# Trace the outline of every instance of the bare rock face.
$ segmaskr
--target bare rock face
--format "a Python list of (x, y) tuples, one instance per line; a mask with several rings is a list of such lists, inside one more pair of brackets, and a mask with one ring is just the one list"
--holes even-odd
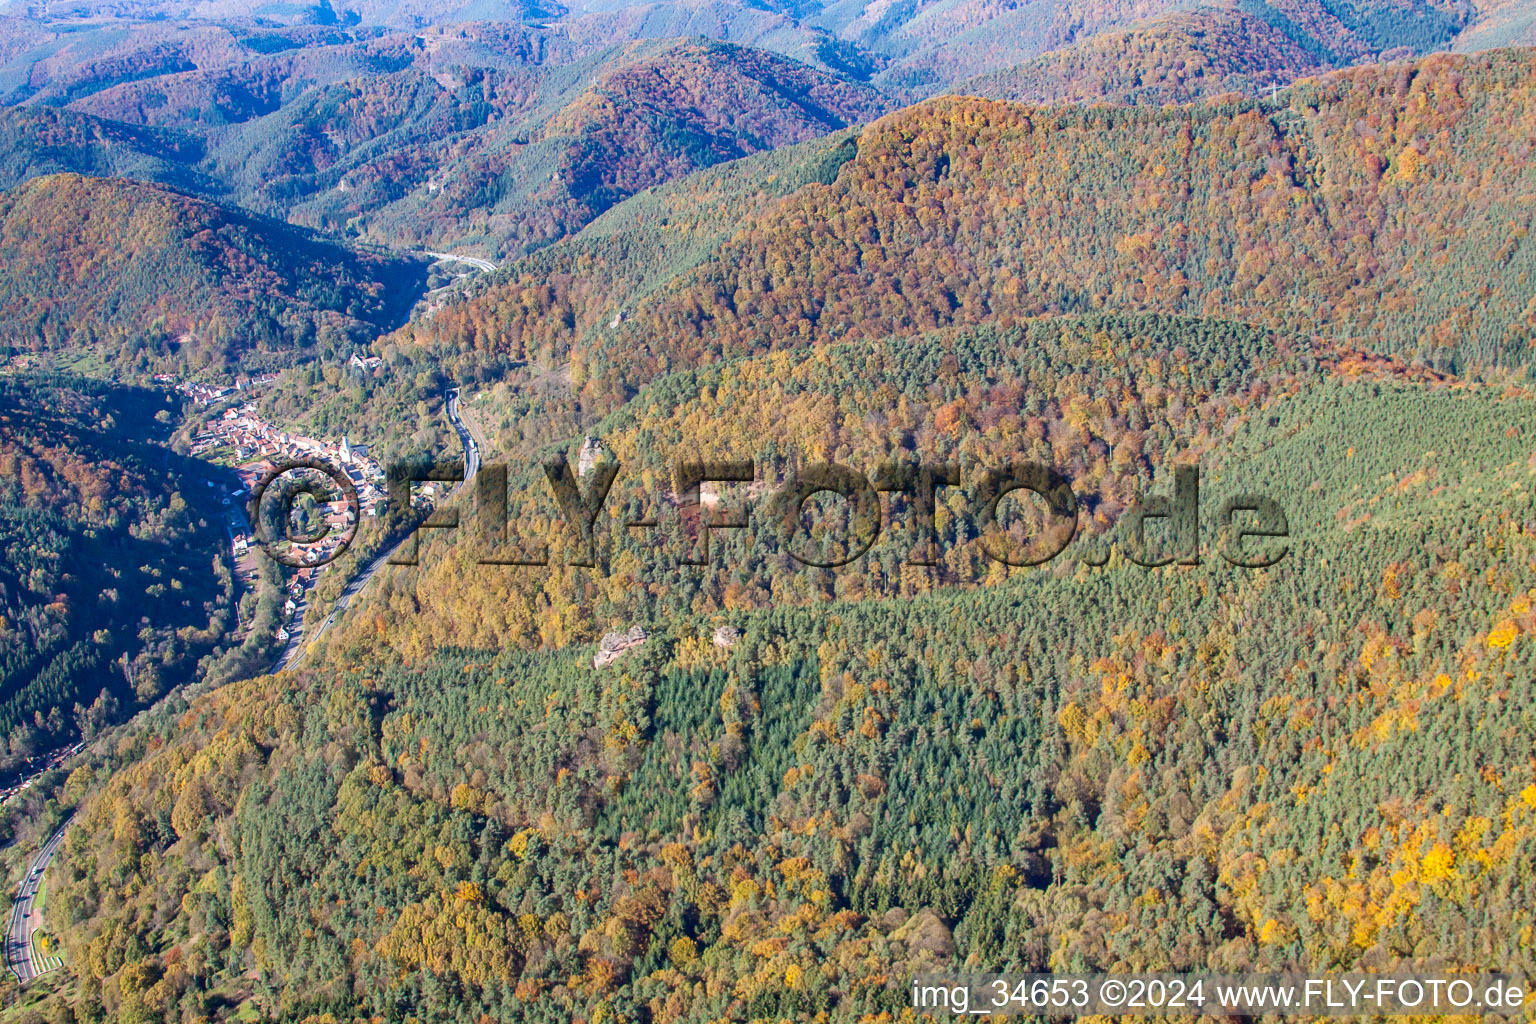
[(587, 474), (603, 457), (607, 450), (596, 436), (587, 435), (578, 455), (577, 468), (577, 478), (584, 478)]
[(715, 630), (712, 638), (715, 646), (724, 649), (730, 649), (740, 639), (740, 632), (737, 628), (723, 624)]
[(599, 650), (593, 661), (593, 668), (599, 668), (611, 663), (629, 651), (644, 643), (649, 635), (643, 627), (636, 625), (625, 632), (611, 632), (604, 634), (599, 643)]

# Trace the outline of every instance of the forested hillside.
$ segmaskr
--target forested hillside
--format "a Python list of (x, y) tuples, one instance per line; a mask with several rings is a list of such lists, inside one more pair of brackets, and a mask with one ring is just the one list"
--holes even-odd
[(219, 192), (220, 186), (198, 167), (207, 150), (203, 141), (188, 133), (148, 129), (53, 108), (7, 108), (0, 108), (0, 187), (9, 188), (33, 178), (66, 172), (102, 177), (122, 177), (170, 186), (193, 193)]
[[(1272, 3), (1261, 0), (1193, 5), (1155, 0), (1113, 0), (1109, 2), (1071, 2), (1047, 5), (999, 3), (988, 0), (929, 0), (911, 5), (828, 5), (824, 10), (841, 38), (858, 43), (882, 60), (883, 68), (872, 80), (885, 89), (913, 99), (950, 91), (957, 82), (1110, 34), (1147, 19), (1195, 9), (1226, 19), (1239, 11), (1266, 24), (1323, 63), (1336, 67), (1380, 59), (1385, 55), (1408, 56), (1445, 48), (1470, 26), (1491, 15), (1494, 4), (1461, 4), (1436, 0), (1355, 0), (1345, 3), (1300, 0)], [(1256, 32), (1259, 51), (1273, 45), (1264, 32)], [(1287, 67), (1282, 61), (1273, 70), (1282, 75)], [(1519, 39), (1505, 37), (1505, 45)]]
[(198, 659), (234, 627), (234, 585), (222, 513), (192, 466), (154, 445), (168, 433), (178, 405), (162, 393), (110, 387), (74, 377), (0, 375), (0, 618), (0, 731), (6, 740), (0, 763), (6, 770), (20, 760), (112, 723), (119, 713), (150, 702), (190, 675)]
[[(608, 408), (669, 365), (696, 365), (738, 355), (1025, 316), (1113, 309), (1221, 316), (1284, 330), (1308, 332), (1443, 367), (1524, 361), (1536, 317), (1527, 282), (1536, 265), (1526, 197), (1536, 181), (1523, 147), (1536, 121), (1536, 59), (1528, 49), (1473, 58), (1435, 57), (1415, 65), (1362, 68), (1295, 86), (1277, 104), (1246, 102), (1154, 110), (1027, 107), (972, 99), (938, 99), (884, 118), (864, 130), (828, 185), (810, 184), (731, 221), (735, 234), (705, 251), (669, 241), (668, 214), (644, 205), (636, 228), (674, 261), (639, 295), (624, 253), (636, 251), (635, 237), (595, 232), (505, 268), (477, 296), (406, 329), (411, 341), (453, 354), (483, 351), (568, 360), (586, 401)], [(675, 205), (687, 205), (686, 185), (670, 194)]]
[(153, 186), (66, 174), (33, 179), (0, 195), (0, 334), (9, 354), (60, 352), (72, 357), (92, 356), (121, 371), (197, 370), (211, 365), (250, 371), (291, 362), (302, 353), (340, 353), (398, 323), (417, 296), (425, 268), (397, 257), (350, 249), (286, 225)]
[(1478, 15), (1475, 21), (1459, 35), (1456, 41), (1456, 49), (1472, 51), (1500, 46), (1531, 45), (1536, 43), (1536, 12), (1517, 0), (1488, 0), (1478, 6)]
[[(314, 671), (237, 685), (166, 713), (135, 740), (67, 840), (58, 892), (85, 1019), (171, 1020), (244, 999), (265, 1017), (539, 1020), (859, 1020), (907, 1005), (906, 978), (933, 965), (1013, 970), (1385, 968), (1409, 956), (1529, 972), (1536, 768), (1530, 757), (1531, 601), (1530, 395), (1522, 388), (1449, 380), (1370, 357), (1319, 358), (1290, 342), (1200, 320), (1032, 324), (1016, 338), (880, 346), (877, 362), (856, 342), (765, 376), (744, 365), (661, 381), (605, 426), (634, 486), (675, 450), (836, 458), (863, 471), (891, 445), (976, 463), (1014, 449), (1061, 464), (1084, 494), (1083, 536), (1044, 568), (1006, 570), (982, 557), (914, 567), (901, 531), (838, 573), (789, 563), (756, 525), (736, 541), (718, 533), (710, 569), (678, 566), (676, 552), (618, 540), (603, 571), (475, 565), (473, 536), (433, 546), (423, 570), (402, 570)], [(1268, 571), (1239, 570), (1220, 557), (1214, 519), (1202, 518), (1200, 565), (1146, 569), (1127, 561), (1108, 521), (1117, 478), (1166, 491), (1172, 463), (1199, 459), (1205, 509), (1238, 491), (1270, 494), (1289, 519), (1288, 555)], [(609, 667), (593, 668), (595, 635), (640, 622), (652, 635)], [(975, 505), (965, 490), (940, 498), (939, 536), (964, 548)], [(840, 387), (874, 361), (866, 401)], [(741, 630), (726, 649), (711, 640), (722, 623)], [(527, 595), (533, 631), (518, 624), (517, 595)]]
[(555, 67), (515, 66), (504, 69), (441, 65), (434, 71), (414, 69), (315, 90), (222, 140), (213, 162), (249, 203), (316, 227), (354, 232), (396, 244), (469, 245), (478, 251), (520, 253), (571, 233), (624, 197), (696, 169), (815, 137), (888, 110), (889, 102), (870, 88), (768, 53), (717, 43), (669, 41), (635, 45)]
[(1102, 33), (1085, 41), (955, 85), (950, 91), (957, 94), (1038, 103), (1083, 103), (1156, 104), (1187, 103), (1227, 93), (1258, 96), (1303, 77), (1320, 74), (1330, 68), (1323, 57), (1282, 30), (1241, 9), (1218, 8), (1178, 12), (1118, 31)]
[[(537, 395), (518, 387), (496, 388), (479, 404), (497, 450), (508, 452), (513, 538), (495, 545), (466, 530), (452, 542), (452, 555), (435, 561), (414, 578), (392, 581), (380, 595), (389, 629), (361, 616), (346, 627), (364, 646), (410, 657), (445, 647), (494, 645), (555, 646), (594, 640), (615, 621), (665, 621), (699, 612), (772, 608), (833, 598), (912, 597), (938, 586), (974, 587), (1007, 575), (985, 552), (1001, 539), (979, 535), (974, 516), (961, 511), (975, 501), (981, 470), (1029, 458), (1070, 477), (1080, 505), (1084, 543), (1107, 532), (1160, 469), (1208, 449), (1269, 394), (1294, 387), (1305, 366), (1335, 365), (1341, 356), (1235, 324), (1179, 318), (1048, 318), (1005, 328), (939, 331), (831, 346), (802, 361), (774, 355), (670, 374), (641, 390), (629, 404), (590, 427), (622, 466), (593, 529), (603, 570), (596, 579), (570, 571), (496, 572), (465, 585), (476, 559), (547, 549), (556, 567), (579, 561), (579, 552), (543, 479), (542, 464), (567, 446), (537, 443), (545, 415)], [(818, 572), (794, 563), (788, 551), (857, 549), (847, 525), (825, 537), (788, 545), (769, 518), (767, 496), (809, 464), (831, 458), (875, 479), (887, 465), (959, 465), (963, 486), (941, 491), (931, 540), (921, 544), (914, 495), (891, 495), (889, 525), (854, 572)], [(689, 514), (670, 505), (674, 462), (697, 458), (755, 461), (757, 485), (722, 485), (727, 506), (755, 505), (760, 517), (750, 530), (712, 533), (712, 557), (730, 572), (699, 575), (683, 563), (701, 552), (699, 511)], [(649, 517), (661, 520), (654, 531), (630, 530), (624, 524)], [(1005, 521), (1019, 542), (1026, 540), (1025, 523)], [(934, 566), (919, 570), (908, 559), (925, 553)]]

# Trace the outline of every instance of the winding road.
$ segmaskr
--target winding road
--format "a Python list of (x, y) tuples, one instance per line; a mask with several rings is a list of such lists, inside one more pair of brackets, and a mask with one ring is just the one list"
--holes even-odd
[(433, 257), (440, 261), (450, 261), (463, 263), (474, 267), (486, 273), (491, 273), (498, 269), (494, 263), (480, 258), (459, 254), (429, 251), (425, 251), (425, 255)]
[(36, 948), (36, 932), (42, 929), (41, 913), (35, 912), (34, 902), (48, 866), (62, 841), (65, 832), (72, 820), (72, 816), (65, 820), (29, 863), (13, 904), (6, 942), (6, 964), (21, 984), (62, 966), (62, 960), (55, 954), (45, 954)]
[[(272, 669), (273, 673), (298, 667), (316, 643), (330, 627), (338, 615), (348, 607), (352, 598), (362, 591), (396, 551), (411, 538), (407, 536), (376, 556), (346, 586), (328, 614), (313, 630), (312, 636), (302, 629), (294, 632)], [(462, 419), (460, 408), (460, 388), (456, 384), (445, 393), (445, 411), (460, 440), (465, 456), (465, 470), (463, 478), (449, 495), (449, 500), (454, 500), (475, 477), (480, 467), (480, 446)]]

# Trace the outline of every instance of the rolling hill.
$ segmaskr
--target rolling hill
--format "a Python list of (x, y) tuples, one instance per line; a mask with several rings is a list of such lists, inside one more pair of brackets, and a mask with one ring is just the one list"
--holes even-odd
[(223, 139), (213, 159), (221, 175), (234, 181), (236, 192), (252, 205), (316, 227), (350, 231), (393, 244), (468, 245), (482, 251), (519, 253), (569, 234), (624, 197), (693, 170), (814, 137), (879, 114), (889, 104), (873, 89), (768, 53), (720, 43), (667, 41), (629, 45), (566, 65), (499, 70), (454, 66), (430, 73), (412, 70), (312, 91)]
[(0, 195), (0, 326), (9, 349), (18, 353), (56, 353), (67, 359), (94, 357), (122, 370), (176, 369), (189, 372), (216, 365), (249, 371), (289, 363), (303, 354), (340, 352), (397, 324), (415, 299), (425, 268), (400, 258), (345, 248), (285, 224), (222, 207), (157, 186), (65, 174), (32, 179)]
[[(1527, 284), (1536, 254), (1529, 235), (1531, 167), (1503, 141), (1536, 119), (1532, 51), (1511, 50), (1475, 58), (1436, 56), (1415, 64), (1359, 68), (1300, 84), (1271, 102), (1246, 100), (1158, 110), (1038, 108), (966, 98), (934, 100), (876, 121), (848, 143), (832, 177), (724, 219), (732, 233), (711, 246), (682, 246), (664, 208), (689, 206), (686, 182), (634, 207), (635, 231), (621, 239), (607, 226), (505, 268), (479, 294), (407, 329), (406, 338), (447, 355), (494, 350), (518, 359), (543, 352), (570, 359), (586, 399), (608, 408), (668, 365), (692, 365), (775, 349), (803, 350), (838, 340), (1046, 314), (1114, 310), (1220, 316), (1329, 338), (1442, 366), (1523, 361), (1536, 323)], [(637, 293), (634, 269), (672, 260)], [(638, 264), (624, 255), (653, 248)]]
[(1238, 10), (1217, 8), (1175, 13), (1121, 30), (1106, 32), (1012, 67), (996, 71), (957, 84), (949, 90), (957, 94), (1044, 104), (1101, 102), (1154, 105), (1191, 102), (1231, 92), (1253, 97), (1281, 85), (1330, 70), (1313, 52), (1264, 20)]
[(33, 178), (60, 173), (74, 173), (96, 177), (121, 177), (170, 186), (196, 194), (218, 194), (224, 188), (200, 167), (207, 151), (206, 142), (190, 132), (150, 129), (51, 107), (0, 107), (0, 187), (9, 188)]

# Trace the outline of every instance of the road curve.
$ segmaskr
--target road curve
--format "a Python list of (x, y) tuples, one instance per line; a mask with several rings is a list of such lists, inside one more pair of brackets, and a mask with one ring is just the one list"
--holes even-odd
[(62, 841), (65, 832), (72, 820), (72, 816), (65, 820), (29, 863), (13, 904), (6, 940), (6, 964), (21, 984), (62, 966), (62, 960), (55, 954), (45, 954), (36, 949), (35, 934), (42, 926), (41, 914), (34, 912), (34, 902), (47, 867)]
[(430, 251), (425, 251), (425, 255), (436, 258), (441, 261), (450, 261), (463, 263), (474, 267), (486, 273), (491, 273), (498, 269), (495, 264), (485, 259), (459, 254)]
[[(295, 632), (274, 665), (272, 673), (294, 668), (301, 664), (312, 647), (330, 627), (338, 615), (348, 607), (352, 598), (362, 591), (400, 546), (411, 539), (409, 535), (379, 554), (356, 576), (348, 583), (328, 614), (314, 630), (313, 636), (306, 637), (303, 630)], [(465, 470), (463, 478), (450, 494), (450, 500), (457, 497), (476, 475), (480, 467), (480, 447), (461, 418), (460, 407), (460, 388), (456, 384), (445, 393), (445, 411), (460, 440), (465, 456)]]

